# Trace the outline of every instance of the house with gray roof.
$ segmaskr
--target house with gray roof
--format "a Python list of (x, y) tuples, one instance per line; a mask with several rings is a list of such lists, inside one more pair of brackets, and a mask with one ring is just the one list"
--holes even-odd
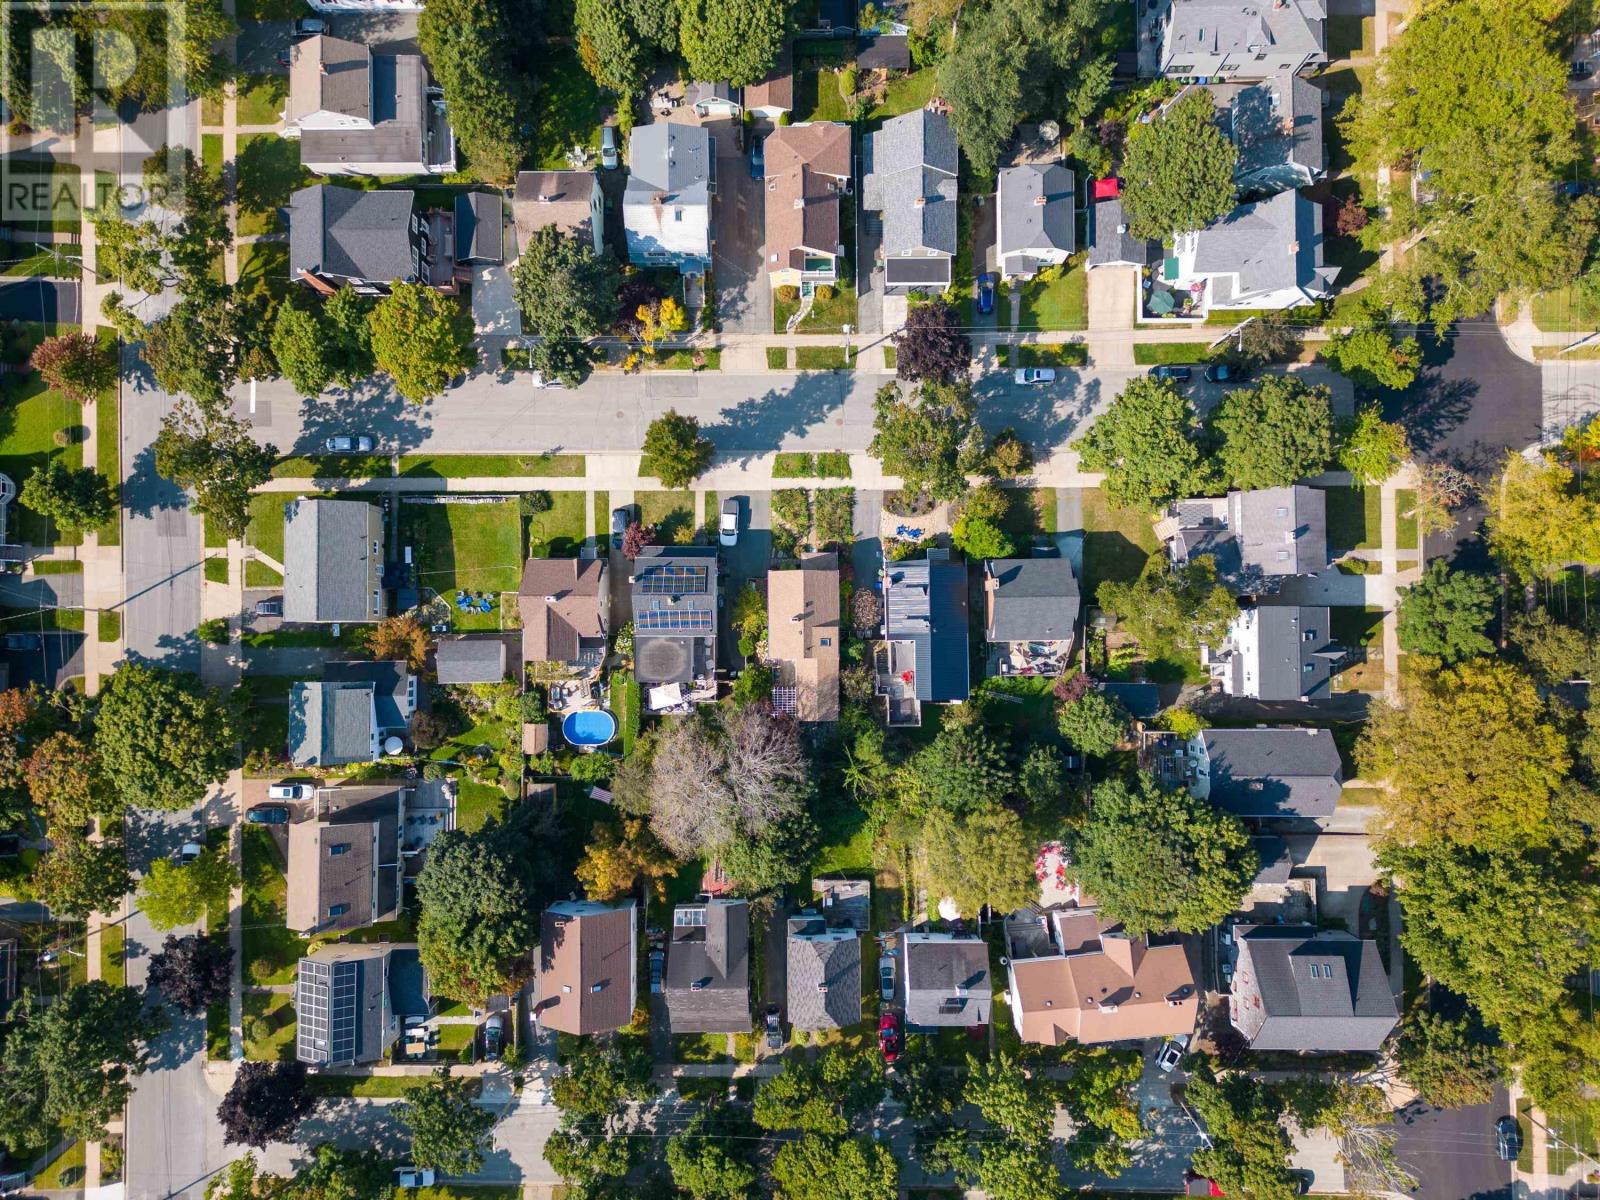
[(404, 661), (339, 660), (323, 662), (323, 680), (329, 682), (372, 684), (374, 691), (374, 710), (379, 731), (384, 736), (405, 734), (418, 705), (418, 682)]
[(467, 685), (479, 683), (498, 683), (505, 679), (507, 671), (507, 644), (500, 636), (476, 637), (457, 636), (444, 638), (438, 641), (434, 650), (437, 682), (444, 685)]
[(897, 984), (904, 1007), (907, 1028), (916, 1031), (982, 1026), (989, 1023), (992, 1004), (992, 986), (987, 942), (975, 935), (913, 931), (900, 935), (901, 953)]
[(296, 498), (284, 504), (284, 621), (303, 623), (358, 623), (378, 621), (386, 615), (385, 593), (382, 584), (384, 533), (382, 509), (363, 500)]
[(433, 83), (421, 55), (375, 53), (366, 45), (326, 35), (317, 35), (294, 42), (290, 48), (289, 91), (284, 111), (282, 136), (299, 141), (301, 166), (319, 175), (404, 176), (451, 173), (457, 168), (455, 143), (441, 89)]
[(884, 638), (873, 655), (879, 690), (885, 695), (888, 724), (910, 726), (920, 725), (922, 704), (964, 702), (969, 694), (967, 569), (964, 561), (953, 561), (949, 549), (930, 549), (922, 559), (886, 562), (882, 571), (885, 615)]
[[(1155, 35), (1160, 47), (1155, 73), (1170, 79), (1262, 79), (1276, 73), (1299, 73), (1326, 63), (1326, 0), (1157, 0)], [(1141, 54), (1142, 69), (1148, 60)]]
[(1288, 577), (1320, 573), (1329, 567), (1325, 491), (1304, 485), (1282, 487), (1232, 492), (1221, 498), (1196, 498), (1177, 501), (1156, 525), (1156, 533), (1166, 543), (1172, 563), (1180, 566), (1197, 557), (1211, 556), (1220, 578), (1239, 594), (1271, 594)]
[(416, 944), (366, 944), (334, 943), (319, 947), (299, 961), (294, 992), (297, 1060), (315, 1067), (359, 1066), (381, 1062), (408, 1024), (427, 1019), (432, 1013), (431, 989)]
[(1060, 556), (1025, 559), (993, 559), (984, 561), (985, 639), (1000, 653), (998, 668), (1001, 674), (1059, 675), (1069, 659), (1079, 614), (1079, 588), (1069, 560)]
[(1204, 729), (1192, 737), (1184, 751), (1187, 784), (1192, 794), (1243, 819), (1314, 818), (1331, 815), (1337, 806), (1343, 786), (1343, 768), (1332, 732), (1325, 728), (1261, 727)]
[(671, 1033), (748, 1033), (752, 1024), (749, 990), (749, 914), (746, 900), (715, 898), (676, 906), (668, 942), (662, 989)]
[(505, 205), (499, 192), (474, 191), (456, 194), (453, 205), (455, 258), (457, 262), (469, 264), (497, 264), (503, 261), (504, 249)]
[(1112, 196), (1096, 200), (1089, 208), (1089, 247), (1087, 268), (1132, 266), (1143, 267), (1161, 259), (1162, 248), (1159, 242), (1134, 237), (1129, 231), (1128, 218), (1119, 197)]
[(1274, 604), (1243, 608), (1234, 619), (1220, 647), (1202, 646), (1201, 661), (1225, 695), (1267, 701), (1304, 701), (1328, 698), (1331, 693), (1332, 676), (1346, 652), (1331, 635), (1330, 610), (1325, 607)]
[(629, 136), (629, 173), (623, 197), (623, 219), (629, 261), (636, 266), (657, 267), (674, 266), (684, 275), (702, 275), (709, 269), (712, 250), (712, 196), (715, 191), (715, 141), (704, 127), (682, 123), (662, 122), (634, 127)]
[(1229, 215), (1200, 230), (1175, 234), (1174, 250), (1163, 269), (1163, 281), (1181, 293), (1198, 283), (1204, 286), (1202, 305), (1205, 310), (1254, 309), (1283, 309), (1311, 303), (1330, 294), (1339, 269), (1324, 262), (1322, 206), (1291, 189), (1235, 208)]
[(301, 937), (346, 932), (399, 917), (403, 871), (401, 839), (409, 790), (393, 783), (318, 789), (315, 815), (287, 825), (286, 926)]
[(892, 119), (864, 140), (862, 207), (880, 215), (882, 230), (880, 253), (885, 268), (885, 291), (896, 294), (914, 291), (944, 291), (950, 285), (953, 259), (957, 251), (958, 148), (948, 116), (922, 108)]
[(381, 738), (376, 715), (375, 689), (372, 683), (339, 683), (324, 681), (305, 681), (292, 684), (289, 701), (288, 750), (290, 761), (297, 766), (330, 767), (377, 761), (381, 754)]
[(743, 110), (740, 100), (740, 89), (736, 89), (728, 81), (692, 81), (686, 89), (686, 101), (699, 117), (739, 117)]
[(1242, 194), (1267, 195), (1310, 185), (1322, 176), (1325, 168), (1321, 90), (1301, 75), (1283, 73), (1236, 90), (1229, 106), (1229, 133), (1238, 153), (1234, 180)]
[(346, 285), (365, 295), (386, 295), (395, 281), (422, 283), (442, 289), (453, 287), (456, 260), (452, 214), (420, 211), (413, 192), (406, 190), (365, 190), (320, 184), (294, 191), (289, 204), (289, 277), (327, 296)]
[(1002, 169), (998, 175), (996, 253), (1003, 278), (1030, 279), (1043, 267), (1063, 264), (1077, 250), (1075, 182), (1073, 172), (1060, 162), (1029, 164)]
[(815, 1030), (852, 1027), (862, 1021), (861, 946), (859, 933), (848, 925), (831, 925), (824, 916), (808, 911), (788, 919), (786, 1016), (794, 1029)]
[(629, 582), (634, 618), (636, 676), (651, 692), (665, 687), (662, 697), (710, 693), (707, 698), (715, 698), (715, 680), (718, 592), (718, 560), (715, 546), (656, 546), (644, 548), (634, 562)]
[(1320, 930), (1310, 925), (1237, 925), (1234, 930), (1236, 960), (1229, 999), (1230, 1021), (1248, 1040), (1252, 1049), (1321, 1052), (1377, 1052), (1398, 1022), (1398, 1007), (1376, 943), (1340, 930)]

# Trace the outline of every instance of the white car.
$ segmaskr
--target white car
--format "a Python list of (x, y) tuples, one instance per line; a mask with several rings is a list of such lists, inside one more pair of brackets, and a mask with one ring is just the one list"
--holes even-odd
[(417, 1188), (434, 1186), (436, 1172), (432, 1169), (422, 1169), (414, 1167), (405, 1167), (397, 1170), (397, 1183), (400, 1188)]
[(1163, 1047), (1157, 1059), (1157, 1066), (1163, 1073), (1169, 1073), (1174, 1070), (1181, 1060), (1187, 1048), (1189, 1041), (1189, 1035), (1181, 1034), (1168, 1040)]
[(373, 438), (365, 436), (339, 435), (327, 438), (325, 442), (325, 450), (330, 453), (348, 453), (355, 452), (364, 453), (371, 452), (374, 447)]
[(309, 801), (314, 793), (311, 784), (296, 784), (280, 783), (269, 786), (269, 799), (276, 800), (299, 801)]
[(722, 502), (719, 525), (719, 543), (726, 548), (737, 545), (739, 532), (739, 502), (731, 498)]
[(1014, 374), (1015, 383), (1019, 385), (1029, 385), (1054, 382), (1056, 378), (1056, 372), (1054, 368), (1017, 368)]
[(532, 371), (531, 376), (532, 385), (535, 389), (558, 388), (565, 388), (565, 384), (562, 380), (552, 377), (547, 379), (541, 371)]
[(895, 969), (893, 956), (883, 955), (879, 960), (880, 997), (882, 1001), (889, 1002), (893, 1000), (895, 995)]

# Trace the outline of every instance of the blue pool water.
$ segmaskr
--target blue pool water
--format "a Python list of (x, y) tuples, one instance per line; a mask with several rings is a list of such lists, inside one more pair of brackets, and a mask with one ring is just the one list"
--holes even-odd
[(562, 727), (563, 735), (570, 744), (582, 747), (603, 746), (615, 736), (617, 728), (615, 719), (609, 712), (602, 709), (584, 709), (569, 713), (563, 718)]

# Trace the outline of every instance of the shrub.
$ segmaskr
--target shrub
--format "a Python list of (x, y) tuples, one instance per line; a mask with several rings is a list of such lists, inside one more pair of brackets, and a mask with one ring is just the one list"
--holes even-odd
[(257, 1042), (264, 1042), (269, 1039), (274, 1031), (271, 1023), (265, 1015), (252, 1017), (249, 1022), (246, 1033), (249, 1040)]
[(214, 645), (226, 644), (230, 638), (227, 623), (224, 618), (212, 618), (201, 622), (197, 629), (198, 636), (203, 640)]
[(537, 722), (546, 719), (546, 709), (544, 688), (540, 685), (531, 685), (521, 698), (522, 721), (527, 722)]
[(1341, 236), (1351, 237), (1360, 232), (1369, 223), (1369, 215), (1366, 209), (1353, 194), (1345, 199), (1336, 212), (1335, 224), (1337, 233)]
[(825, 302), (833, 300), (836, 294), (835, 288), (831, 285), (825, 284), (821, 284), (816, 287), (815, 292), (815, 296), (817, 300)]
[(553, 506), (553, 501), (548, 491), (540, 490), (523, 494), (521, 498), (521, 511), (524, 516), (536, 516), (550, 511)]
[(777, 298), (781, 301), (787, 303), (793, 303), (799, 299), (799, 288), (794, 285), (786, 284), (778, 286), (777, 293)]

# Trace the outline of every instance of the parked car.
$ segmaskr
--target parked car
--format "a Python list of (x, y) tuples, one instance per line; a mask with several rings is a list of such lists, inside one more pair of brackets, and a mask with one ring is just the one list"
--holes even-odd
[(413, 1188), (430, 1187), (434, 1185), (435, 1177), (435, 1172), (432, 1168), (425, 1169), (413, 1167), (405, 1167), (397, 1170), (397, 1185), (402, 1188)]
[(1155, 379), (1168, 380), (1182, 384), (1187, 384), (1192, 380), (1193, 365), (1160, 364), (1152, 368), (1150, 372), (1150, 377)]
[(1207, 367), (1204, 372), (1204, 377), (1207, 382), (1214, 383), (1236, 383), (1242, 381), (1248, 373), (1246, 368), (1228, 363), (1216, 363)]
[(1186, 1051), (1190, 1039), (1188, 1034), (1182, 1034), (1169, 1039), (1163, 1047), (1157, 1059), (1157, 1067), (1163, 1072), (1169, 1073), (1176, 1068)]
[(199, 843), (190, 841), (184, 843), (174, 857), (179, 864), (186, 865), (195, 861), (203, 852), (203, 848)]
[(264, 804), (255, 806), (246, 811), (246, 819), (248, 823), (267, 825), (277, 825), (288, 824), (290, 817), (290, 811), (287, 806), (276, 804)]
[(623, 506), (613, 510), (611, 517), (611, 529), (613, 548), (621, 549), (623, 542), (623, 536), (632, 518), (632, 506)]
[(649, 952), (649, 970), (650, 992), (654, 994), (661, 994), (663, 986), (664, 950), (654, 949)]
[(308, 801), (312, 798), (314, 789), (311, 784), (299, 783), (277, 783), (269, 786), (268, 793), (269, 799), (293, 801)]
[(759, 137), (752, 139), (750, 161), (750, 174), (753, 179), (760, 180), (764, 178), (764, 156), (763, 139)]
[(1231, 987), (1231, 982), (1234, 972), (1233, 962), (1225, 961), (1221, 964), (1220, 971), (1224, 986)]
[(601, 131), (601, 139), (600, 156), (602, 167), (608, 170), (616, 169), (620, 162), (616, 127), (611, 125), (604, 125)]
[(373, 439), (369, 436), (345, 435), (339, 435), (327, 438), (324, 443), (326, 452), (332, 453), (371, 452), (374, 447)]
[(774, 1004), (767, 1007), (765, 1014), (765, 1022), (766, 1044), (768, 1048), (775, 1051), (782, 1049), (784, 1040), (779, 1006)]
[(994, 273), (985, 273), (980, 276), (978, 281), (977, 308), (979, 313), (985, 315), (992, 314), (994, 307), (997, 278)]
[(502, 1053), (504, 1038), (504, 1018), (497, 1013), (489, 1016), (484, 1025), (484, 1054), (487, 1061), (494, 1062), (499, 1061)]
[(1516, 1118), (1510, 1115), (1502, 1115), (1495, 1124), (1497, 1154), (1500, 1160), (1513, 1163), (1520, 1153), (1521, 1143), (1521, 1131)]
[(283, 600), (281, 596), (267, 598), (257, 601), (254, 607), (254, 614), (259, 617), (281, 617), (283, 613)]
[(737, 545), (739, 533), (739, 517), (740, 511), (739, 502), (732, 497), (722, 501), (719, 524), (719, 543), (726, 548)]
[(1015, 383), (1019, 385), (1032, 385), (1053, 382), (1056, 378), (1056, 372), (1054, 368), (1017, 368), (1014, 375)]
[(884, 955), (880, 957), (878, 965), (880, 984), (880, 996), (883, 1001), (888, 1002), (894, 1000), (895, 988), (895, 968), (893, 956)]
[(42, 637), (34, 634), (14, 634), (5, 635), (5, 648), (9, 650), (31, 650), (40, 648), (42, 644)]
[(899, 1015), (892, 1011), (887, 1011), (880, 1016), (879, 1035), (879, 1048), (886, 1064), (892, 1064), (897, 1060), (902, 1044)]
[(532, 371), (531, 376), (532, 385), (535, 389), (558, 388), (563, 388), (567, 385), (559, 378), (553, 376), (547, 379), (541, 371)]
[(25, 1171), (15, 1171), (0, 1174), (0, 1196), (14, 1195), (22, 1191), (28, 1186), (31, 1176)]
[(294, 35), (299, 37), (323, 34), (328, 32), (327, 22), (321, 18), (310, 17), (297, 19), (294, 23)]

